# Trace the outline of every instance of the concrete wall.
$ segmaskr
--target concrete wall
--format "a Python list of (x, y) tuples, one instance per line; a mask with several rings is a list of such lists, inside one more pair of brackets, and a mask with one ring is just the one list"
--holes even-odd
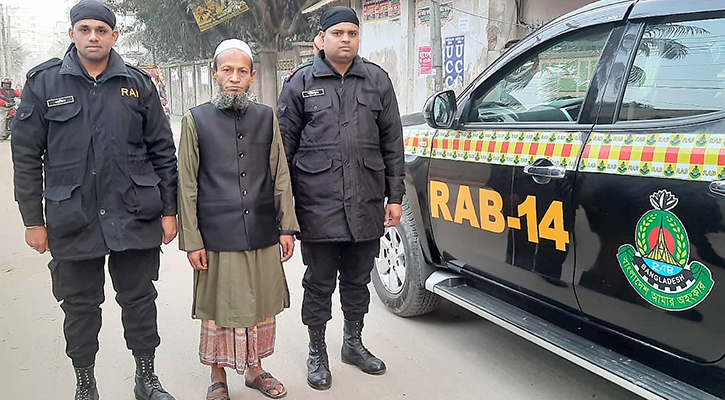
[[(401, 18), (395, 21), (362, 22), (361, 55), (377, 63), (387, 71), (395, 87), (399, 102), (401, 113), (405, 114), (420, 111), (426, 100), (433, 92), (433, 76), (419, 74), (418, 51), (421, 46), (430, 46), (430, 27), (422, 23), (417, 14), (420, 9), (430, 5), (429, 0), (401, 0)], [(442, 39), (444, 43), (446, 38), (460, 36), (464, 36), (464, 72), (462, 84), (446, 86), (459, 92), (479, 74), (491, 60), (497, 57), (504, 43), (512, 38), (520, 37), (521, 29), (514, 24), (516, 12), (514, 0), (478, 1), (453, 0), (450, 16), (441, 26)]]
[(594, 2), (594, 0), (576, 0), (556, 1), (534, 0), (525, 0), (523, 4), (523, 18), (525, 23), (539, 26), (559, 16), (586, 5)]

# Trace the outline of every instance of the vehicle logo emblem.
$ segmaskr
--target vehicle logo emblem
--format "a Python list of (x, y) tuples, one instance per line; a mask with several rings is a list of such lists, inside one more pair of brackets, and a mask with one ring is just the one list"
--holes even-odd
[(723, 168), (720, 172), (717, 177), (718, 180), (722, 180), (725, 179), (725, 168)]
[(626, 138), (624, 142), (625, 145), (632, 145), (634, 142), (634, 135), (630, 134), (626, 137)]
[(672, 164), (669, 164), (668, 166), (663, 173), (667, 177), (671, 177), (675, 175), (675, 171), (673, 168)]
[(698, 179), (702, 176), (702, 174), (699, 169), (698, 166), (694, 166), (694, 167), (690, 173), (690, 175), (689, 173), (690, 178), (697, 180)]
[(708, 142), (708, 136), (703, 134), (698, 140), (696, 143), (696, 146), (701, 147), (705, 146)]
[(549, 138), (549, 142), (553, 143), (554, 142), (557, 140), (557, 135), (556, 133), (552, 133)]
[(681, 145), (681, 139), (680, 135), (676, 135), (671, 139), (670, 144), (672, 146), (678, 146), (680, 143)]
[(652, 171), (649, 168), (648, 163), (644, 163), (640, 169), (640, 174), (643, 175), (650, 175), (648, 174)]
[(537, 142), (541, 139), (540, 132), (536, 132), (533, 138), (533, 141), (536, 142)]
[(613, 139), (611, 134), (609, 134), (604, 138), (603, 143), (606, 145), (608, 145), (612, 143)]
[(636, 248), (629, 244), (621, 245), (617, 256), (620, 266), (631, 285), (640, 296), (653, 306), (670, 311), (683, 311), (699, 305), (710, 293), (714, 285), (710, 270), (703, 264), (697, 261), (690, 261), (690, 246), (688, 236), (683, 224), (671, 210), (675, 208), (680, 200), (667, 190), (661, 190), (650, 195), (650, 202), (654, 209), (644, 214), (639, 221), (635, 230)]
[(625, 162), (621, 162), (617, 170), (617, 172), (623, 174), (627, 172), (627, 166)]
[(657, 135), (653, 134), (649, 135), (651, 136), (648, 136), (646, 143), (648, 146), (652, 146), (656, 144), (657, 140)]
[(602, 160), (597, 167), (597, 170), (601, 172), (606, 171), (606, 163)]

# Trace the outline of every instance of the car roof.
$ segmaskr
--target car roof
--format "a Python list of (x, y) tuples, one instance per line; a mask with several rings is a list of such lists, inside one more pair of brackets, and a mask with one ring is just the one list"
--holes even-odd
[(592, 11), (613, 6), (630, 6), (631, 10), (628, 16), (629, 19), (636, 19), (661, 16), (687, 14), (716, 11), (725, 11), (725, 2), (713, 0), (601, 0), (586, 5), (563, 15), (551, 21), (548, 25), (553, 25), (565, 20), (576, 19)]
[(725, 11), (725, 1), (711, 0), (638, 0), (630, 13), (629, 18), (634, 19), (663, 16), (689, 14), (717, 11)]
[(562, 21), (567, 20), (578, 17), (582, 15), (598, 9), (605, 8), (617, 5), (622, 6), (633, 5), (639, 0), (599, 0), (576, 9), (572, 11), (562, 15), (552, 20), (545, 25), (554, 25), (559, 23)]

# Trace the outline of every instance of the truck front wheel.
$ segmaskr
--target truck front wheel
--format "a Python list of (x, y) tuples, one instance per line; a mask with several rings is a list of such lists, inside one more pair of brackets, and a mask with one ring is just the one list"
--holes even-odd
[(418, 233), (410, 204), (404, 198), (403, 205), (403, 213), (399, 226), (387, 228), (381, 240), (380, 247), (380, 252), (376, 260), (376, 265), (372, 272), (372, 279), (377, 295), (390, 311), (399, 316), (410, 317), (425, 314), (433, 310), (439, 302), (439, 297), (425, 289), (422, 283), (421, 274), (424, 261), (418, 238)]

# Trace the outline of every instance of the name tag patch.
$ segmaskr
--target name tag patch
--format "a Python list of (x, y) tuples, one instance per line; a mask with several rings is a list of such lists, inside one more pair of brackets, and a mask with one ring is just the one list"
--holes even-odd
[(325, 94), (325, 90), (322, 88), (318, 88), (320, 89), (315, 89), (304, 91), (302, 93), (302, 97), (304, 98), (308, 98), (322, 96)]
[(58, 98), (50, 99), (47, 100), (47, 106), (48, 108), (65, 105), (74, 103), (75, 101), (74, 96), (70, 95), (71, 96), (66, 96)]

